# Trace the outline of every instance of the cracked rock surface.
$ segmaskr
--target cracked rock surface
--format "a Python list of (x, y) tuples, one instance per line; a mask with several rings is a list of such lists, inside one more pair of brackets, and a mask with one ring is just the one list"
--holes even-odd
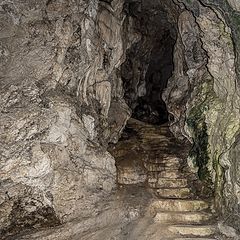
[[(202, 183), (214, 193), (215, 206), (224, 224), (228, 224), (240, 231), (240, 174), (239, 148), (240, 112), (239, 82), (240, 78), (240, 6), (238, 0), (51, 0), (0, 0), (0, 199), (0, 234), (6, 236), (27, 230), (58, 226), (74, 220), (81, 225), (83, 219), (90, 219), (88, 225), (100, 224), (101, 217), (95, 222), (90, 216), (115, 214), (113, 224), (126, 223), (129, 213), (121, 203), (115, 201), (115, 193), (117, 178), (117, 171), (114, 158), (107, 150), (108, 144), (117, 142), (131, 114), (157, 124), (170, 120), (170, 130), (180, 141), (187, 140), (193, 145), (188, 158), (188, 164), (198, 175)], [(134, 220), (135, 212), (130, 214)], [(145, 181), (137, 179), (135, 183)], [(103, 199), (110, 202), (105, 205)], [(127, 183), (133, 180), (125, 179)]]
[(0, 1), (0, 16), (1, 20), (0, 37), (0, 77), (1, 81), (0, 96), (1, 115), (0, 120), (1, 183), (0, 192), (0, 224), (3, 232), (14, 231), (27, 227), (37, 227), (54, 225), (65, 222), (76, 217), (91, 215), (97, 202), (110, 193), (115, 187), (116, 172), (114, 159), (105, 149), (106, 142), (117, 137), (129, 115), (129, 110), (122, 97), (122, 88), (117, 75), (117, 69), (123, 61), (125, 52), (122, 37), (124, 17), (123, 12), (123, 1), (114, 1), (111, 5), (94, 1), (30, 1)]

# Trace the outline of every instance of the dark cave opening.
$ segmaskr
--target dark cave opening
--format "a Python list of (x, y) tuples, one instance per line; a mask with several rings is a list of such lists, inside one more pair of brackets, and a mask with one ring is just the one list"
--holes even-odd
[(121, 74), (124, 90), (124, 97), (128, 105), (132, 111), (132, 117), (143, 122), (158, 125), (163, 124), (168, 122), (170, 117), (165, 103), (162, 98), (162, 94), (167, 86), (168, 80), (172, 76), (174, 68), (173, 57), (174, 48), (176, 40), (177, 32), (176, 25), (171, 21), (163, 5), (156, 11), (153, 11), (152, 6), (141, 6), (141, 11), (135, 12), (133, 17), (135, 31), (141, 34), (141, 39), (132, 45), (130, 49), (127, 49), (126, 60), (121, 69)]
[(175, 41), (170, 35), (169, 31), (166, 31), (163, 36), (161, 40), (157, 42), (153, 48), (150, 56), (150, 60), (149, 64), (145, 78), (146, 87), (146, 91), (144, 96), (138, 97), (137, 101), (136, 106), (133, 110), (133, 117), (137, 119), (142, 121), (147, 122), (154, 124), (160, 124), (168, 122), (168, 118), (169, 116), (166, 105), (162, 98), (162, 94), (164, 90), (167, 86), (168, 80), (171, 76), (174, 68), (173, 63), (173, 49)]

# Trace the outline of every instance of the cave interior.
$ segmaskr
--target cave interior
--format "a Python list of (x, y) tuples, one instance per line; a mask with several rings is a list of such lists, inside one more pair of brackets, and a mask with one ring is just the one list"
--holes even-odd
[(138, 2), (129, 3), (129, 14), (133, 17), (135, 25), (135, 30), (141, 34), (141, 39), (127, 50), (126, 59), (121, 68), (121, 73), (124, 89), (124, 97), (128, 105), (132, 111), (132, 117), (141, 121), (159, 125), (168, 122), (170, 117), (165, 103), (162, 98), (163, 91), (167, 87), (168, 79), (172, 76), (174, 68), (173, 58), (174, 46), (176, 41), (177, 33), (176, 25), (168, 19), (168, 15), (163, 5), (155, 5), (146, 1)]
[[(168, 239), (239, 239), (240, 226), (239, 165), (239, 106), (240, 100), (237, 69), (239, 65), (239, 6), (236, 0), (97, 0), (85, 1), (53, 0), (41, 1), (0, 1), (0, 63), (1, 139), (0, 150), (3, 160), (1, 164), (0, 215), (0, 234), (6, 239), (92, 240), (113, 239), (141, 240)], [(227, 228), (225, 223), (232, 227)]]

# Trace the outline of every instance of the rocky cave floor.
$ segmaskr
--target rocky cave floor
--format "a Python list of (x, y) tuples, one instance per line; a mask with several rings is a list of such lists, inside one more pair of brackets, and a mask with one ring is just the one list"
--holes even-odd
[(102, 200), (96, 207), (96, 211), (90, 216), (85, 219), (76, 219), (66, 224), (57, 227), (29, 233), (7, 238), (16, 240), (51, 239), (68, 240), (66, 239), (79, 240), (160, 240), (192, 240), (237, 239), (235, 238), (228, 238), (220, 234), (219, 229), (218, 219), (213, 207), (211, 196), (187, 165), (186, 157), (190, 148), (190, 144), (186, 142), (180, 142), (175, 139), (171, 133), (167, 124), (159, 126), (147, 124), (131, 118), (121, 138), (117, 144), (109, 146), (110, 153), (115, 157), (118, 174), (118, 188), (115, 193), (108, 198)]

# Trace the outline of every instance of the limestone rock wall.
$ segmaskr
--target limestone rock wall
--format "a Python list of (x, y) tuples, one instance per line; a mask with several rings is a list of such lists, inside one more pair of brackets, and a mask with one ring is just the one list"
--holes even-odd
[[(161, 31), (167, 26), (174, 28), (172, 33), (174, 40), (177, 28), (178, 34), (174, 52), (174, 73), (163, 96), (170, 113), (175, 117), (171, 129), (178, 138), (186, 137), (194, 144), (188, 161), (198, 172), (200, 177), (208, 186), (202, 194), (207, 194), (215, 188), (216, 205), (233, 225), (238, 226), (240, 197), (239, 168), (239, 109), (240, 104), (239, 93), (240, 66), (239, 62), (240, 42), (239, 5), (237, 0), (158, 0), (154, 1), (92, 0), (18, 0), (14, 1), (0, 0), (0, 157), (0, 229), (17, 230), (29, 226), (48, 226), (65, 222), (78, 216), (90, 216), (97, 213), (96, 203), (112, 192), (115, 186), (116, 172), (114, 158), (105, 150), (108, 143), (117, 141), (131, 112), (124, 99), (121, 67), (126, 58), (127, 49), (137, 46), (138, 56), (133, 56), (134, 72), (127, 70), (125, 76), (132, 74), (135, 82), (130, 81), (129, 86), (133, 88), (130, 104), (145, 90), (144, 80), (148, 66), (153, 36), (162, 37)], [(147, 26), (141, 12), (144, 8), (151, 18)], [(139, 63), (141, 68), (138, 73)]]
[[(238, 171), (240, 164), (236, 156), (239, 152), (238, 139), (240, 127), (239, 96), (239, 89), (237, 72), (237, 43), (235, 39), (237, 28), (234, 28), (234, 24), (230, 18), (224, 18), (223, 11), (226, 5), (215, 1), (177, 1), (178, 5), (186, 9), (180, 16), (178, 22), (179, 35), (175, 49), (175, 72), (169, 83), (164, 95), (169, 111), (174, 115), (175, 121), (172, 126), (172, 130), (178, 138), (186, 137), (193, 143), (193, 147), (189, 157), (189, 162), (198, 172), (200, 179), (206, 182), (209, 189), (204, 190), (203, 195), (215, 189), (215, 202), (217, 207), (224, 215), (226, 221), (239, 229), (239, 186)], [(237, 6), (233, 0), (231, 5)]]
[(238, 11), (240, 11), (240, 2), (236, 0), (227, 0), (229, 4), (230, 4), (232, 8)]
[[(13, 228), (17, 230), (26, 226), (48, 226), (64, 222), (77, 216), (85, 216), (93, 214), (96, 209), (94, 204), (112, 191), (115, 186), (116, 172), (114, 159), (105, 149), (106, 143), (117, 139), (130, 113), (127, 106), (122, 98), (122, 87), (119, 78), (118, 69), (124, 60), (127, 46), (123, 41), (131, 37), (124, 24), (126, 18), (123, 7), (123, 1), (112, 1), (111, 3), (95, 0), (86, 1), (82, 0), (43, 0), (20, 0), (14, 1), (0, 0), (0, 105), (1, 109), (0, 122), (0, 151), (1, 155), (0, 168), (0, 228)], [(127, 29), (132, 29), (130, 24)]]

